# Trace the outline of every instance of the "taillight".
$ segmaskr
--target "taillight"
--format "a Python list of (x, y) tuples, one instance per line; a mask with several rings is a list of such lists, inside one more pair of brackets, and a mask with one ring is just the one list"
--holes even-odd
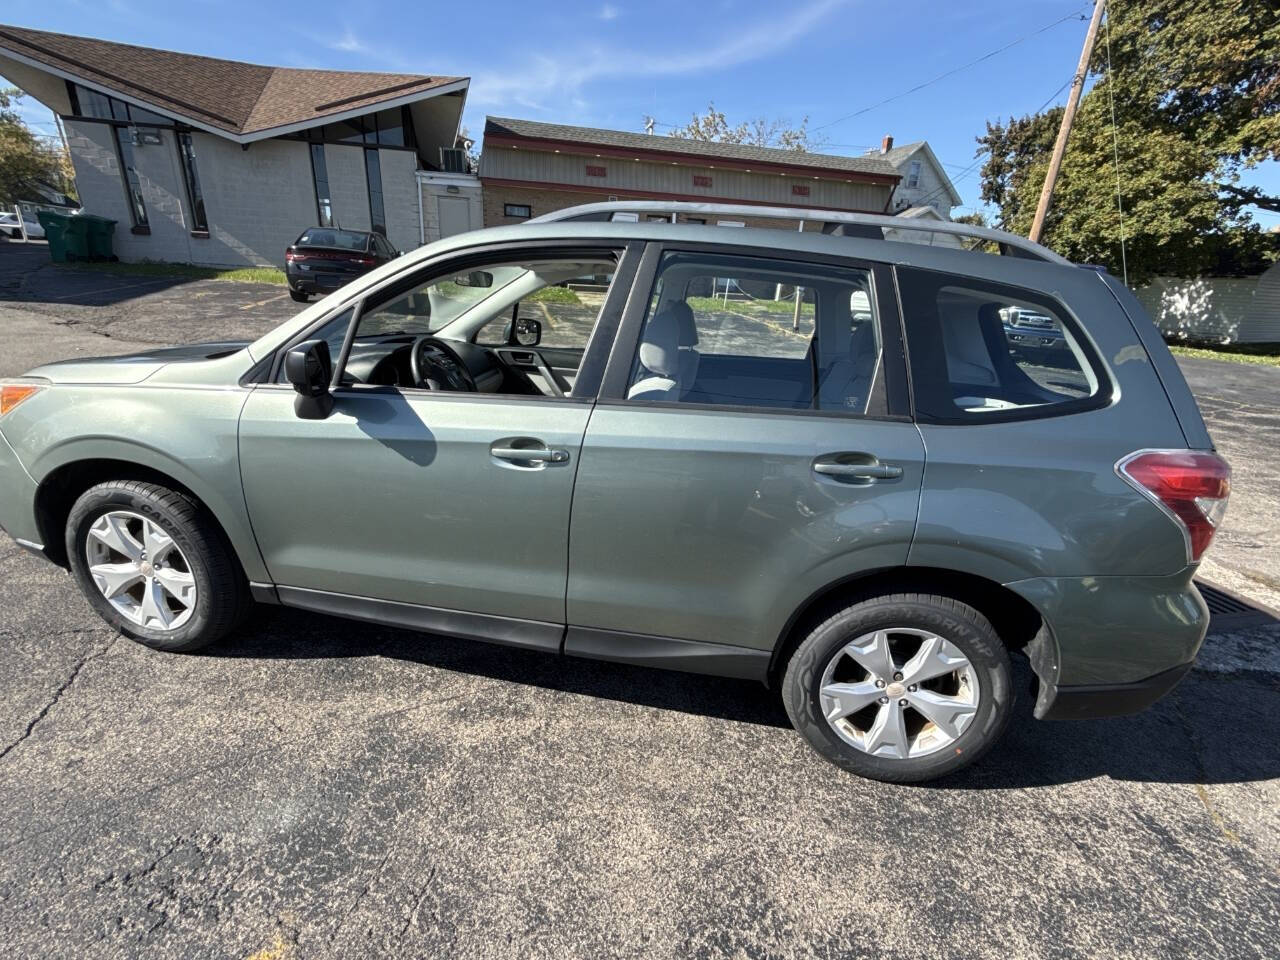
[(286, 248), (285, 255), (286, 262), (293, 262), (302, 260), (306, 258), (304, 254), (299, 253), (292, 248)]
[(366, 257), (353, 257), (351, 262), (361, 265), (369, 266), (374, 265), (376, 261), (372, 258)]
[(1155, 503), (1180, 525), (1186, 536), (1189, 563), (1198, 561), (1208, 547), (1225, 513), (1230, 491), (1230, 466), (1223, 458), (1213, 453), (1185, 450), (1146, 450), (1136, 452), (1118, 462), (1115, 468), (1118, 474)]
[(0, 416), (5, 415), (43, 387), (33, 384), (5, 384), (0, 387)]

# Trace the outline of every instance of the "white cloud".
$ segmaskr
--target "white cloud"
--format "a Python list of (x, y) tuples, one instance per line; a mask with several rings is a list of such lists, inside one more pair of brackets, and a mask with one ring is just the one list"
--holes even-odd
[(610, 21), (616, 19), (621, 15), (621, 11), (614, 5), (606, 3), (601, 8), (598, 14), (599, 19), (605, 21)]
[(846, 0), (819, 0), (790, 10), (781, 16), (739, 26), (730, 36), (710, 44), (700, 42), (677, 50), (664, 45), (659, 51), (642, 51), (630, 46), (624, 48), (593, 46), (569, 49), (556, 56), (539, 55), (516, 69), (475, 68), (471, 72), (473, 78), (468, 99), (470, 104), (492, 106), (513, 105), (540, 110), (545, 99), (577, 94), (586, 84), (599, 79), (625, 78), (634, 79), (704, 73), (758, 60), (780, 52), (811, 31), (829, 13)]
[(373, 50), (357, 37), (349, 27), (344, 29), (342, 36), (338, 39), (327, 41), (326, 45), (332, 49), (348, 53), (375, 54)]

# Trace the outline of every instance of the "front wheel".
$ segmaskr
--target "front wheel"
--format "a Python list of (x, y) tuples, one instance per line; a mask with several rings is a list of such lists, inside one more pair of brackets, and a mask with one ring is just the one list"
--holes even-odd
[(109, 481), (90, 488), (73, 504), (66, 527), (66, 547), (71, 570), (80, 588), (99, 615), (118, 631), (147, 646), (168, 651), (193, 651), (221, 637), (237, 624), (249, 606), (247, 585), (235, 557), (206, 510), (184, 494), (141, 481)]
[(813, 628), (792, 655), (783, 680), (783, 699), (793, 725), (820, 754), (841, 768), (868, 778), (890, 782), (920, 782), (952, 773), (975, 761), (993, 745), (1007, 725), (1014, 700), (1007, 650), (986, 618), (969, 606), (949, 598), (920, 594), (898, 594), (867, 599), (844, 608)]

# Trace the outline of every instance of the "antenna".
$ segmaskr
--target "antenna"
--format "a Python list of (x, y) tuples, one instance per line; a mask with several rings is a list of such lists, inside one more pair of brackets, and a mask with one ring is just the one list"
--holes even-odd
[(652, 116), (646, 116), (644, 119), (645, 133), (648, 135), (654, 135), (655, 118)]

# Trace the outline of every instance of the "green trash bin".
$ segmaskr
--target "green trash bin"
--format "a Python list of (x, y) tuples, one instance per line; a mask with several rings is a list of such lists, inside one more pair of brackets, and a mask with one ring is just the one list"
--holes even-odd
[(117, 221), (93, 215), (82, 214), (74, 218), (80, 221), (84, 221), (87, 234), (88, 258), (95, 260), (116, 260), (113, 251), (113, 239), (114, 227)]
[(68, 259), (67, 254), (67, 230), (73, 217), (40, 209), (37, 213), (37, 219), (44, 229), (49, 247), (52, 260), (56, 262), (64, 262)]

